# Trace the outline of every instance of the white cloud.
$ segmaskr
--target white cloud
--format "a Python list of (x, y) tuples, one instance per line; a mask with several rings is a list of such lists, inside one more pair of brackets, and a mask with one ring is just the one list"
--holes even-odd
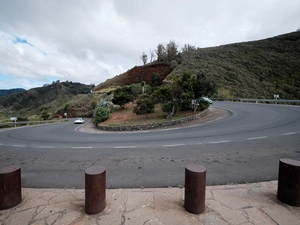
[[(29, 0), (25, 1), (11, 0), (0, 2), (0, 88), (24, 87), (29, 88), (42, 85), (58, 79), (62, 81), (67, 80), (77, 82), (98, 84), (135, 66), (143, 64), (139, 57), (142, 52), (149, 53), (149, 49), (154, 50), (159, 43), (166, 43), (173, 40), (182, 45), (187, 43), (200, 47), (215, 46), (223, 44), (261, 39), (294, 31), (300, 26), (300, 2), (296, 0), (283, 1), (277, 0), (260, 1), (256, 0), (233, 0), (229, 1), (217, 0), (188, 0), (184, 1), (174, 0), (158, 0), (148, 1), (128, 0), (124, 1), (108, 0), (63, 0), (41, 1)], [(16, 37), (20, 38), (23, 42), (17, 42)], [(6, 77), (10, 77), (9, 82)]]

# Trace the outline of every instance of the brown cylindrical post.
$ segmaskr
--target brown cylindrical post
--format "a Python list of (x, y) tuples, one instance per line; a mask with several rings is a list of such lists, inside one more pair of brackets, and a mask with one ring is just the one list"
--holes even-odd
[(21, 184), (21, 170), (20, 166), (15, 165), (3, 168), (0, 169), (0, 210), (7, 209), (11, 208), (17, 205), (22, 201)]
[(204, 166), (197, 164), (187, 164), (185, 170), (185, 187), (184, 206), (187, 211), (194, 214), (198, 214), (204, 211), (205, 209), (205, 202), (206, 180), (206, 169)]
[(277, 197), (279, 200), (289, 205), (293, 206), (300, 207), (300, 161), (284, 158), (280, 159), (279, 166), (278, 184)]
[(85, 175), (85, 212), (88, 214), (95, 214), (101, 212), (106, 206), (106, 171), (105, 167), (101, 166), (94, 166), (87, 169), (86, 168)]

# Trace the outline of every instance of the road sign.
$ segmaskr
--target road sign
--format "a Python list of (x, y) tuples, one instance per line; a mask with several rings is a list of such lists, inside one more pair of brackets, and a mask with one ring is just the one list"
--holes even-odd
[(17, 117), (10, 117), (10, 120), (15, 121), (17, 120)]

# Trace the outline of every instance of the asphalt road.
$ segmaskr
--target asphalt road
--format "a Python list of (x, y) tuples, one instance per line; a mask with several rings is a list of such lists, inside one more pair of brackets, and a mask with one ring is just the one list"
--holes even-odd
[(191, 163), (198, 163), (204, 165), (207, 169), (207, 184), (211, 185), (265, 181), (277, 179), (279, 162), (279, 158), (289, 158), (300, 160), (300, 107), (293, 106), (258, 104), (216, 102), (212, 106), (229, 110), (232, 116), (213, 122), (172, 129), (138, 132), (106, 132), (88, 133), (78, 132), (79, 124), (73, 124), (73, 119), (66, 123), (43, 125), (4, 130), (0, 130), (0, 168), (14, 164), (20, 165), (22, 170), (22, 187), (69, 188), (84, 188), (84, 170), (93, 165), (101, 165), (107, 168), (107, 188), (155, 187), (184, 186), (184, 166)]

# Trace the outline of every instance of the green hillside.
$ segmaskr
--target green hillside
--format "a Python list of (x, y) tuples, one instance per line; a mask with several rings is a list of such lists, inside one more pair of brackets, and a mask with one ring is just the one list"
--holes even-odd
[[(274, 94), (278, 94), (281, 99), (300, 99), (300, 32), (298, 31), (262, 40), (238, 43), (206, 48), (199, 48), (181, 53), (179, 52), (175, 59), (170, 62), (165, 62), (164, 69), (168, 63), (171, 71), (167, 77), (160, 76), (166, 82), (182, 75), (185, 71), (189, 71), (194, 74), (201, 73), (217, 85), (218, 91), (215, 95), (209, 97), (232, 98), (273, 98)], [(95, 89), (101, 91), (102, 88), (115, 85), (120, 86), (121, 84), (128, 85), (128, 77), (141, 77), (136, 74), (137, 66), (123, 74), (119, 75), (100, 84)], [(147, 69), (156, 62), (151, 63), (138, 68), (144, 67), (143, 76), (149, 80), (154, 75)], [(154, 73), (159, 75), (164, 73), (159, 71), (159, 63), (156, 63), (157, 71)]]
[[(0, 97), (0, 115), (3, 117), (14, 116), (23, 117), (21, 118), (28, 117), (34, 115), (41, 115), (45, 111), (54, 117), (59, 116), (59, 113), (67, 112), (68, 108), (73, 101), (74, 103), (76, 97), (82, 99), (81, 95), (88, 96), (87, 94), (90, 93), (93, 87), (89, 85), (85, 85), (80, 83), (66, 82), (60, 82), (58, 81), (44, 87), (34, 88), (24, 92), (10, 95), (4, 97)], [(70, 115), (77, 116), (77, 111), (73, 108), (73, 111), (70, 111)], [(90, 104), (86, 98), (83, 102), (89, 106)], [(87, 106), (82, 104), (82, 106), (85, 110), (89, 110)], [(81, 113), (84, 114), (79, 116), (85, 116), (84, 112)], [(83, 111), (79, 109), (78, 110)]]
[(12, 89), (1, 89), (0, 92), (0, 96), (5, 96), (13, 94), (20, 93), (26, 91), (25, 89), (21, 88), (16, 88)]
[(186, 70), (190, 70), (196, 73), (202, 73), (208, 77), (212, 82), (216, 83), (219, 90), (215, 97), (230, 97), (253, 98), (273, 98), (273, 94), (279, 94), (281, 99), (300, 99), (300, 32), (295, 32), (263, 40), (248, 42), (232, 44), (215, 47), (198, 49), (194, 51), (186, 52), (182, 54), (180, 63), (166, 79), (171, 79), (175, 76), (180, 76)]

